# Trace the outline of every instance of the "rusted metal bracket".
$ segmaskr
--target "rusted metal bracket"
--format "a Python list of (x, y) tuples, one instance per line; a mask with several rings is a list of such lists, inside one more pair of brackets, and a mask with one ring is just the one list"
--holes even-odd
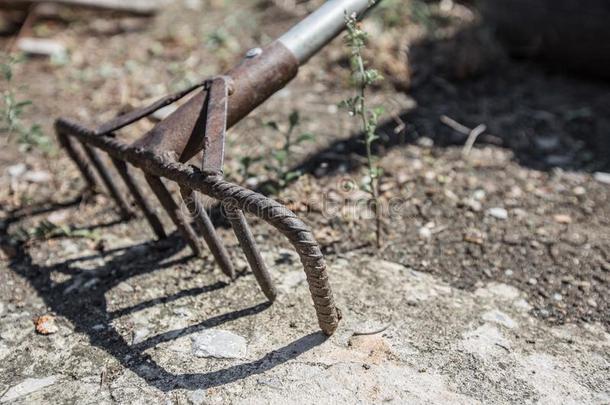
[(211, 172), (223, 173), (224, 152), (225, 140), (227, 125), (227, 118), (229, 89), (228, 78), (221, 76), (211, 80), (208, 90), (207, 109), (207, 118), (206, 122), (203, 149), (202, 170)]

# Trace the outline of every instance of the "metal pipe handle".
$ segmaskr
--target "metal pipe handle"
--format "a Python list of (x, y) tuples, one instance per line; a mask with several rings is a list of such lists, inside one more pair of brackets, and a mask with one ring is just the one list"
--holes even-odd
[(337, 36), (345, 27), (345, 15), (350, 15), (355, 12), (358, 16), (362, 16), (369, 8), (377, 4), (380, 0), (329, 0), (323, 5), (279, 38), (279, 41), (295, 55), (301, 65), (314, 55), (329, 42)]

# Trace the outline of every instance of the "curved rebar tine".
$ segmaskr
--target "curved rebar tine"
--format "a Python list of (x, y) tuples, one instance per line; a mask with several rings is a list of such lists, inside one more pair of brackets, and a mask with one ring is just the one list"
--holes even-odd
[(185, 239), (193, 252), (196, 256), (200, 256), (202, 252), (201, 245), (195, 232), (187, 220), (174, 200), (171, 194), (167, 189), (159, 177), (145, 173), (146, 180), (170, 218), (175, 225), (179, 232)]
[(208, 173), (193, 167), (143, 149), (133, 147), (109, 136), (97, 136), (95, 132), (75, 123), (60, 118), (55, 125), (58, 131), (71, 135), (108, 153), (113, 157), (123, 160), (144, 171), (149, 178), (162, 177), (209, 196), (223, 203), (261, 218), (287, 237), (299, 255), (304, 269), (320, 327), (325, 334), (330, 335), (335, 331), (341, 318), (341, 313), (335, 304), (324, 258), (311, 230), (288, 208), (272, 199), (224, 180), (218, 173)]
[(181, 186), (180, 189), (183, 201), (188, 209), (211, 252), (224, 274), (233, 279), (235, 278), (235, 271), (229, 255), (226, 249), (217, 234), (212, 222), (207, 213), (196, 192), (186, 186)]
[(275, 301), (277, 295), (277, 291), (274, 286), (272, 279), (264, 261), (256, 244), (252, 233), (249, 227), (243, 211), (229, 204), (224, 204), (228, 218), (231, 223), (232, 227), (241, 247), (245, 254), (248, 262), (257, 282), (264, 294), (271, 302)]
[(97, 152), (84, 142), (81, 142), (83, 149), (89, 158), (95, 168), (110, 194), (116, 203), (120, 211), (123, 218), (130, 218), (134, 215), (129, 208), (128, 204), (121, 193), (113, 182), (112, 178)]
[(95, 176), (88, 162), (86, 157), (79, 151), (75, 149), (73, 144), (69, 137), (60, 132), (57, 132), (57, 137), (60, 144), (66, 151), (69, 157), (76, 165), (87, 184), (87, 188), (93, 192), (96, 188), (97, 184), (96, 183)]
[(152, 208), (143, 196), (135, 180), (129, 172), (126, 162), (112, 157), (112, 161), (118, 173), (119, 173), (127, 187), (133, 196), (136, 203), (143, 212), (150, 226), (159, 239), (163, 239), (167, 237), (162, 224)]

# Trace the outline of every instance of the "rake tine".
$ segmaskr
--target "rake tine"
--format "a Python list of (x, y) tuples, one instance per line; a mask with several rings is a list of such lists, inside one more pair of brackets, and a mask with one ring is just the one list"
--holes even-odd
[(97, 152), (85, 143), (81, 142), (83, 149), (93, 164), (109, 192), (111, 196), (115, 201), (118, 206), (123, 218), (129, 218), (133, 216), (133, 214), (128, 207), (127, 203), (114, 183), (112, 178)]
[(235, 277), (235, 271), (227, 251), (217, 234), (211, 220), (208, 215), (199, 198), (198, 194), (188, 187), (181, 186), (180, 190), (183, 199), (190, 213), (194, 218), (197, 225), (213, 256), (223, 272), (233, 280)]
[(149, 224), (159, 239), (164, 239), (166, 236), (163, 226), (157, 215), (156, 215), (151, 207), (143, 196), (135, 180), (129, 172), (126, 162), (112, 157), (112, 162), (129, 190), (133, 196), (136, 203), (143, 212)]
[(169, 216), (174, 223), (180, 233), (186, 240), (195, 255), (200, 256), (202, 252), (198, 237), (193, 229), (181, 212), (179, 207), (174, 200), (172, 196), (163, 183), (160, 178), (152, 175), (146, 174), (145, 176), (146, 180)]
[(235, 234), (254, 274), (256, 280), (260, 286), (264, 294), (271, 302), (275, 301), (277, 295), (277, 291), (274, 286), (270, 275), (262, 257), (255, 243), (253, 235), (249, 227), (245, 216), (242, 210), (233, 207), (228, 204), (224, 204), (227, 211), (227, 216), (233, 228)]
[(77, 149), (75, 149), (69, 137), (61, 132), (57, 132), (57, 136), (60, 144), (66, 151), (71, 160), (75, 163), (81, 174), (87, 183), (88, 189), (95, 190), (96, 186), (95, 176), (88, 163), (86, 157), (81, 154)]

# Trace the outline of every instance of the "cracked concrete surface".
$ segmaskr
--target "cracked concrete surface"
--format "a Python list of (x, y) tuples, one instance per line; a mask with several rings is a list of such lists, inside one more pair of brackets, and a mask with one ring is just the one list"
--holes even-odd
[[(419, 273), (401, 265), (351, 254), (330, 258), (332, 280), (338, 302), (345, 316), (340, 328), (329, 340), (318, 333), (306, 285), (297, 274), (297, 258), (279, 249), (265, 253), (269, 260), (277, 259), (273, 268), (282, 295), (272, 307), (265, 304), (250, 274), (232, 284), (215, 288), (220, 273), (189, 267), (177, 269), (170, 267), (119, 280), (103, 294), (107, 305), (91, 302), (92, 308), (82, 307), (82, 319), (50, 298), (55, 290), (68, 301), (75, 292), (65, 290), (76, 283), (74, 289), (84, 291), (79, 297), (95, 296), (96, 277), (103, 286), (107, 280), (98, 272), (93, 276), (87, 270), (115, 259), (94, 257), (95, 265), (82, 263), (81, 274), (54, 276), (55, 283), (46, 290), (34, 291), (35, 282), (2, 264), (2, 281), (13, 291), (20, 291), (23, 302), (2, 298), (0, 325), (0, 394), (2, 403), (113, 403), (238, 404), (379, 403), (477, 403), (606, 404), (610, 402), (610, 336), (600, 324), (550, 326), (530, 316), (526, 297), (514, 287), (496, 283), (483, 284), (473, 292), (456, 289), (428, 274)], [(222, 329), (243, 337), (248, 345), (245, 359), (220, 359), (194, 356), (192, 342), (195, 335), (208, 328)], [(31, 317), (55, 310), (59, 332), (45, 337), (35, 333)], [(170, 290), (190, 290), (184, 279), (201, 288), (194, 294), (167, 298)], [(92, 311), (101, 311), (101, 315), (88, 321)]]

